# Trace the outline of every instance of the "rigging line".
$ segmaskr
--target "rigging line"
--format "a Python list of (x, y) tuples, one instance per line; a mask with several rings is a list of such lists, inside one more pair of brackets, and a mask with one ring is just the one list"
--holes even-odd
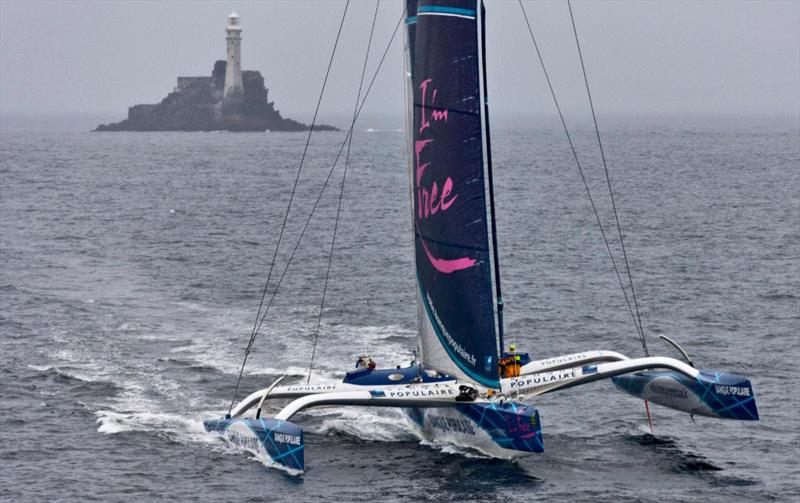
[[(325, 182), (322, 187), (315, 203), (308, 217), (303, 230), (300, 235), (281, 277), (262, 316), (256, 329), (257, 334), (276, 295), (283, 278), (292, 260), (307, 227), (325, 188), (326, 188), (332, 173), (342, 153), (353, 130), (356, 121), (352, 121), (348, 131), (341, 145), (328, 174)], [(405, 16), (406, 9), (404, 8), (400, 18), (397, 23), (390, 39), (387, 45), (372, 77), (363, 99), (356, 115), (357, 118), (364, 106), (377, 77), (379, 71), (383, 64), (400, 25)]]
[[(338, 162), (350, 136), (352, 133), (355, 122), (353, 122), (344, 140), (330, 169), (325, 181), (309, 214), (302, 230), (279, 279), (274, 291), (271, 296), (266, 308), (258, 324), (257, 333), (263, 323), (273, 302), (277, 295), (280, 286), (292, 262), (316, 209), (329, 182), (335, 167)], [(383, 62), (396, 33), (397, 27), (380, 62), (372, 79), (372, 81), (365, 94), (365, 97), (359, 108), (359, 115), (363, 106), (375, 80), (377, 73)]]
[(523, 4), (522, 0), (518, 0), (530, 35), (539, 60), (556, 108), (577, 167), (597, 222), (616, 275), (622, 290), (623, 295), (638, 335), (641, 336), (634, 312), (620, 273), (594, 201), (592, 197), (587, 181), (579, 160), (577, 153), (555, 93), (548, 73)]
[(598, 125), (583, 58), (582, 53), (570, 0), (567, 0), (568, 7), (580, 62), (595, 129), (598, 144), (607, 183), (610, 199), (612, 206), (616, 224), (625, 266), (628, 277), (631, 294), (639, 326), (640, 335), (644, 352), (646, 356), (650, 355), (645, 341), (644, 332), (637, 300), (635, 293), (634, 284), (625, 247), (619, 218), (616, 206), (608, 169)]
[[(355, 121), (352, 121), (347, 134), (342, 143), (314, 204), (288, 260), (263, 313), (256, 329), (256, 336), (278, 292), (280, 286), (282, 282), (306, 231), (325, 189), (329, 182), (335, 167), (343, 152), (349, 138), (353, 131)], [(356, 115), (356, 119), (360, 114), (364, 106), (395, 37), (407, 10), (404, 8), (400, 18), (397, 23), (390, 39), (386, 47), (368, 86), (363, 99)]]
[(258, 310), (245, 352), (228, 411), (230, 413), (234, 405), (246, 363), (256, 337), (262, 310), (279, 249), (282, 241), (288, 218), (308, 149), (328, 79), (346, 16), (350, 1), (347, 0), (345, 4), (334, 44), (316, 106), (296, 175), (285, 214), (282, 223), (278, 238), (268, 272), (267, 279), (262, 294)]
[[(307, 384), (309, 384), (312, 372), (320, 327), (323, 314), (329, 278), (335, 246), (336, 239), (345, 185), (353, 135), (350, 133), (348, 141), (341, 184), (339, 194), (335, 222), (332, 235), (330, 249), (324, 282), (319, 313), (315, 329), (311, 356), (310, 360), (307, 380)], [(377, 0), (374, 12), (363, 64), (357, 95), (355, 102), (353, 116), (353, 126), (355, 123), (361, 98), (366, 71), (378, 12), (381, 0)]]

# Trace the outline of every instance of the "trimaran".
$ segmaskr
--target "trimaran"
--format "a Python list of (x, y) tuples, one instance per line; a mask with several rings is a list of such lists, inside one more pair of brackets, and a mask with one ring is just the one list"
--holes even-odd
[[(346, 373), (342, 383), (279, 385), (280, 380), (245, 397), (222, 418), (206, 420), (204, 427), (251, 451), (267, 462), (297, 474), (305, 469), (303, 429), (290, 420), (305, 408), (327, 406), (402, 407), (425, 438), (469, 447), (490, 456), (508, 459), (544, 451), (541, 421), (533, 404), (537, 396), (611, 377), (617, 388), (640, 399), (691, 414), (730, 419), (758, 420), (758, 413), (750, 380), (715, 370), (697, 369), (682, 349), (686, 361), (649, 355), (632, 359), (614, 351), (592, 350), (532, 361), (526, 352), (504, 351), (503, 306), (499, 275), (487, 101), (484, 32), (484, 7), (481, 0), (407, 0), (403, 16), (405, 31), (408, 163), (417, 293), (419, 359), (404, 368), (377, 369), (371, 364)], [(273, 418), (260, 416), (265, 400), (291, 399)]]

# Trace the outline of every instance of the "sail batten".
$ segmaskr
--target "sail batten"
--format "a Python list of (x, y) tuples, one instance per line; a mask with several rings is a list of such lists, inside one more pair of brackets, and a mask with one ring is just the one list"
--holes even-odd
[(407, 4), (406, 43), (409, 171), (417, 285), (420, 351), (424, 365), (491, 387), (498, 387), (498, 359), (500, 344), (499, 290), (495, 244), (488, 130), (486, 114), (482, 4), (477, 0), (409, 0)]

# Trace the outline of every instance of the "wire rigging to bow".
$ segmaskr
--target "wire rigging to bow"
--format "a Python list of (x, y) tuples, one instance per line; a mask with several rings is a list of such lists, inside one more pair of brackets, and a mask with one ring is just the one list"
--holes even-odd
[[(347, 0), (345, 4), (334, 44), (315, 109), (314, 113), (298, 168), (280, 230), (278, 238), (268, 272), (267, 279), (264, 286), (258, 310), (250, 337), (232, 396), (228, 411), (230, 413), (233, 407), (247, 360), (263, 320), (262, 311), (274, 267), (282, 240), (304, 163), (322, 100), (342, 31), (350, 0)], [(274, 293), (264, 313), (268, 310), (274, 298)]]
[(357, 95), (355, 102), (351, 129), (347, 142), (347, 147), (341, 184), (338, 199), (336, 215), (329, 254), (320, 305), (318, 317), (315, 329), (307, 379), (307, 385), (310, 381), (316, 350), (319, 332), (324, 309), (327, 289), (335, 245), (347, 173), (353, 136), (352, 132), (357, 118), (363, 85), (378, 12), (381, 0), (377, 0), (374, 12), (363, 64)]
[[(623, 279), (611, 248), (609, 240), (601, 220), (584, 172), (577, 154), (576, 149), (565, 120), (535, 36), (522, 0), (518, 0), (525, 22), (553, 100), (580, 176), (614, 270), (620, 286), (629, 312), (637, 333), (642, 343), (646, 355), (649, 355), (647, 349), (638, 309), (638, 305), (633, 298), (629, 298)], [(610, 179), (604, 156), (603, 161), (607, 182), (613, 205), (613, 194), (611, 190)], [(623, 252), (630, 284), (633, 284), (627, 259), (623, 246)], [(588, 80), (585, 74), (585, 70), (581, 55), (581, 63), (588, 93)], [(620, 239), (622, 239), (619, 220), (617, 216), (616, 221)], [(599, 142), (599, 130), (595, 119), (595, 128)], [(573, 20), (573, 30), (577, 39), (577, 34)], [(617, 215), (615, 203), (613, 212)], [(595, 117), (594, 110), (592, 105), (592, 113)], [(572, 19), (572, 12), (570, 6), (570, 14)], [(630, 296), (633, 297), (633, 289)], [(634, 305), (630, 302), (634, 300)]]
[[(352, 133), (357, 118), (360, 114), (372, 89), (378, 74), (385, 60), (406, 12), (404, 8), (373, 74), (359, 106), (355, 118), (351, 123), (348, 130), (315, 201), (278, 281), (263, 312), (259, 309), (260, 317), (247, 348), (228, 414), (232, 409), (249, 352), (264, 320), (265, 319), (296, 253), (325, 190), (329, 183), (334, 170)], [(266, 286), (264, 295), (266, 297)], [(344, 14), (341, 25), (344, 20)]]
[(580, 44), (570, 0), (567, 1), (573, 32), (580, 61), (583, 77), (592, 115), (594, 127), (604, 170), (610, 199), (614, 215), (625, 266), (628, 277), (633, 303), (639, 328), (639, 332), (645, 356), (649, 356), (649, 352), (645, 341), (644, 332), (630, 268), (616, 205), (611, 183), (610, 176), (602, 143), (598, 125), (583, 58)]

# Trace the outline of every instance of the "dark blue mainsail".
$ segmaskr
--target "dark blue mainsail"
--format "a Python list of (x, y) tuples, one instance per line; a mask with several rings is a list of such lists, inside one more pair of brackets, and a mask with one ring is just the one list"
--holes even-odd
[(493, 387), (498, 387), (498, 361), (502, 321), (498, 314), (499, 296), (491, 187), (491, 169), (486, 111), (483, 29), (483, 6), (479, 0), (409, 0), (407, 4), (406, 33), (409, 156), (416, 271), (418, 284), (420, 347), (424, 365)]

